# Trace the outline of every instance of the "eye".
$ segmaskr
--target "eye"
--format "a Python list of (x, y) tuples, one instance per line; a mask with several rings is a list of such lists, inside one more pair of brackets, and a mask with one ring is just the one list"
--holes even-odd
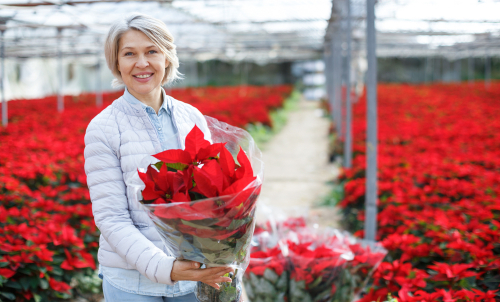
[(150, 54), (154, 54), (158, 52), (155, 50), (149, 50), (148, 54), (149, 53)]
[(132, 52), (127, 52), (123, 55), (125, 56), (129, 56), (132, 55)]

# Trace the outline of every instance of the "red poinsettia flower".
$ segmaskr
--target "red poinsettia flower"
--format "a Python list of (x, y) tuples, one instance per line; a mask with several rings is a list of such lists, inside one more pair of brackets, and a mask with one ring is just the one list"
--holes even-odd
[[(250, 161), (241, 147), (236, 157), (238, 164), (234, 160), (233, 156), (225, 147), (225, 143), (212, 144), (204, 138), (204, 133), (195, 125), (187, 136), (184, 150), (169, 150), (153, 155), (160, 162), (149, 166), (145, 173), (139, 172), (139, 176), (146, 186), (142, 192), (143, 202), (155, 205), (152, 209), (154, 215), (175, 227), (181, 232), (202, 238), (209, 238), (221, 240), (234, 236), (243, 236), (251, 221), (245, 218), (252, 214), (255, 208), (256, 198), (260, 192), (260, 185), (249, 186), (256, 181)], [(205, 219), (211, 219), (211, 227), (206, 227)], [(179, 220), (193, 222), (188, 224)]]

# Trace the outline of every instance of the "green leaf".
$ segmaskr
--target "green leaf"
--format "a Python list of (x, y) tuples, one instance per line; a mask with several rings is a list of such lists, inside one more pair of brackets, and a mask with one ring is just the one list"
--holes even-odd
[(185, 225), (199, 229), (211, 230), (214, 228), (212, 227), (201, 225), (196, 223), (196, 220), (192, 221), (188, 221), (183, 219), (180, 219), (183, 224)]
[(41, 302), (42, 298), (41, 296), (37, 294), (33, 294), (35, 302)]
[(258, 287), (255, 288), (255, 293), (258, 294), (262, 294), (270, 296), (275, 296), (276, 294), (276, 290), (272, 284), (268, 281), (263, 278), (259, 278), (259, 283)]
[(160, 161), (158, 162), (154, 164), (153, 164), (158, 170), (158, 172), (161, 168), (163, 164), (163, 163), (164, 162)]
[(257, 288), (259, 284), (259, 279), (254, 273), (250, 273), (250, 282), (253, 288)]
[(251, 284), (249, 279), (246, 279), (246, 282), (243, 283), (245, 288), (246, 293), (248, 297), (249, 298), (253, 300), (255, 296), (253, 290), (253, 288)]
[(278, 276), (275, 272), (268, 268), (266, 268), (263, 277), (268, 280), (274, 284), (275, 283), (276, 283), (279, 277)]
[(248, 223), (248, 222), (252, 219), (248, 217), (244, 219), (236, 219), (232, 220), (230, 224), (227, 228), (229, 230), (234, 230), (242, 226), (243, 225)]
[(21, 285), (24, 290), (28, 290), (30, 286), (30, 278), (28, 277), (22, 277), (24, 278), (20, 278), (19, 281)]
[(19, 282), (15, 282), (15, 281), (10, 280), (5, 284), (8, 288), (9, 287), (17, 289), (22, 290), (22, 287), (20, 283)]
[(49, 285), (48, 281), (46, 279), (42, 278), (41, 280), (40, 278), (40, 287), (45, 290), (48, 289)]
[(219, 297), (219, 301), (222, 302), (230, 302), (236, 299), (237, 298), (238, 292), (236, 288), (234, 287), (231, 286), (227, 287), (220, 293)]
[(283, 302), (287, 301), (285, 299), (286, 293), (279, 293), (276, 298), (273, 302)]
[(169, 169), (170, 168), (169, 170), (172, 171), (171, 168), (172, 169), (176, 171), (174, 171), (172, 172), (176, 172), (178, 170), (185, 170), (188, 166), (188, 165), (180, 163), (166, 163), (166, 165)]
[(313, 289), (314, 288), (320, 284), (322, 280), (322, 277), (321, 276), (319, 277), (315, 280), (314, 281), (314, 282), (309, 285), (309, 289)]
[(1, 295), (6, 298), (10, 300), (15, 300), (16, 298), (14, 294), (10, 293), (0, 292), (0, 296)]
[(459, 281), (460, 288), (470, 289), (472, 287), (468, 280), (467, 279), (469, 278), (464, 278)]
[(64, 274), (63, 270), (59, 267), (58, 266), (54, 266), (53, 269), (52, 274), (56, 275), (61, 276)]
[(278, 289), (281, 291), (286, 291), (288, 286), (288, 277), (286, 272), (285, 270), (279, 278), (277, 283), (276, 284), (277, 289)]
[(37, 289), (39, 284), (39, 282), (41, 279), (37, 277), (30, 277), (29, 280), (29, 284), (32, 289)]

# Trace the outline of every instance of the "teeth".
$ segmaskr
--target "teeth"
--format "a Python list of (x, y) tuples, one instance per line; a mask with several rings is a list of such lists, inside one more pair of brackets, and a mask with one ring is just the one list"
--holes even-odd
[(147, 75), (137, 75), (134, 77), (141, 78), (147, 78), (151, 76), (153, 74), (149, 74)]

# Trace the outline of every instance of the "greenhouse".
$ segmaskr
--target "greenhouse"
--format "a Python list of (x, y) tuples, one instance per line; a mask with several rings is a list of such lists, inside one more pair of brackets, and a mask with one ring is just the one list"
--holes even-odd
[(155, 296), (166, 301), (237, 302), (286, 301), (291, 302), (500, 301), (500, 75), (500, 0), (168, 0), (146, 1), (104, 0), (0, 0), (0, 227), (0, 301), (115, 301), (117, 297), (138, 301)]

